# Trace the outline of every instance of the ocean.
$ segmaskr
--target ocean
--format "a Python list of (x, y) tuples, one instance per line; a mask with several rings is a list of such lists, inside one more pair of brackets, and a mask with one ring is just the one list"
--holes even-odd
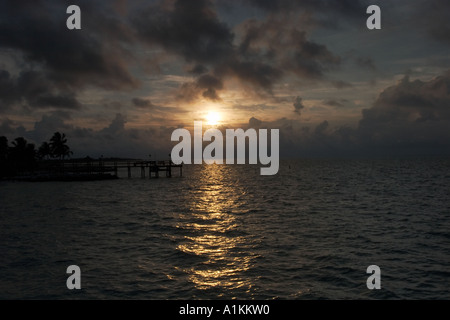
[[(260, 165), (184, 165), (182, 177), (141, 179), (137, 172), (131, 180), (121, 171), (119, 180), (75, 182), (0, 182), (0, 299), (296, 299), (450, 299), (450, 158), (417, 159), (365, 160), (321, 159), (281, 161), (279, 174), (272, 176), (260, 176)], [(75, 264), (81, 269), (81, 290), (68, 290), (66, 268)], [(366, 282), (370, 275), (366, 271), (369, 265), (378, 265), (381, 271), (381, 289), (368, 290)]]

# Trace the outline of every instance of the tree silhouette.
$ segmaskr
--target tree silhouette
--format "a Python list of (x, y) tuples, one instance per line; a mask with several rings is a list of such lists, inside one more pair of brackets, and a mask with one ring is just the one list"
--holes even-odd
[(50, 143), (51, 155), (54, 157), (59, 157), (60, 160), (64, 160), (65, 157), (70, 155), (73, 154), (68, 145), (67, 146), (67, 141), (66, 137), (64, 133), (62, 134), (59, 132), (55, 132), (51, 139), (50, 138)]
[(22, 137), (18, 137), (13, 140), (10, 147), (8, 144), (8, 140), (5, 136), (0, 136), (0, 177), (14, 176), (21, 173), (25, 173), (27, 174), (34, 173), (36, 169), (41, 170), (51, 168), (51, 163), (41, 166), (37, 161), (42, 159), (57, 158), (61, 160), (73, 154), (67, 144), (67, 140), (65, 135), (58, 132), (55, 132), (49, 142), (43, 142), (37, 151), (33, 143), (28, 143), (26, 139)]
[(14, 165), (19, 169), (31, 169), (35, 162), (35, 158), (36, 154), (35, 145), (27, 142), (27, 140), (22, 137), (17, 137), (12, 143), (13, 146), (10, 149), (9, 154), (9, 158)]
[(2, 163), (6, 161), (8, 156), (8, 148), (9, 150), (8, 144), (8, 140), (5, 136), (1, 136), (0, 139), (0, 162)]
[(27, 140), (22, 137), (17, 137), (12, 143), (13, 147), (11, 149), (11, 159), (16, 162), (24, 162), (24, 161), (26, 157), (27, 143), (28, 145)]
[(5, 136), (1, 136), (0, 139), (0, 177), (6, 176), (8, 171), (8, 152), (9, 154), (8, 140)]
[(22, 137), (18, 137), (12, 142), (13, 146), (13, 151), (24, 151), (26, 149), (27, 141), (26, 139)]
[(38, 152), (38, 156), (40, 159), (44, 159), (44, 158), (48, 160), (49, 157), (52, 156), (52, 149), (49, 143), (47, 142), (43, 142), (39, 148)]

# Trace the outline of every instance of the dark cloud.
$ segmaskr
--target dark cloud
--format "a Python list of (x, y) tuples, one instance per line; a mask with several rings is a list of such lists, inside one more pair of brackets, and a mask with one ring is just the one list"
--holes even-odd
[(42, 107), (54, 107), (68, 109), (78, 109), (82, 106), (72, 94), (65, 93), (61, 95), (42, 95), (32, 102), (31, 106)]
[(414, 19), (414, 23), (421, 27), (425, 27), (430, 34), (436, 39), (446, 44), (450, 44), (450, 21), (449, 17), (450, 7), (450, 2), (446, 1), (438, 0), (430, 0), (428, 1), (423, 1), (420, 5), (416, 6), (417, 10)]
[(64, 121), (67, 120), (73, 120), (72, 115), (72, 111), (62, 110), (55, 110), (48, 113), (50, 115), (55, 116), (59, 118)]
[[(280, 129), (280, 151), (283, 156), (397, 156), (408, 155), (446, 155), (450, 154), (450, 88), (450, 70), (428, 81), (418, 80), (411, 80), (407, 75), (395, 85), (385, 88), (379, 95), (371, 107), (363, 110), (361, 119), (356, 127), (345, 125), (333, 126), (331, 121), (325, 120), (321, 122), (305, 126), (300, 120), (292, 120), (284, 118), (273, 121), (264, 121), (264, 126)], [(340, 107), (352, 103), (345, 99), (324, 100), (325, 105)]]
[(357, 66), (373, 71), (377, 70), (374, 62), (372, 58), (368, 57), (355, 57), (355, 62), (357, 65)]
[(217, 101), (221, 100), (217, 93), (215, 89), (209, 88), (207, 90), (203, 92), (202, 96), (213, 101)]
[(361, 0), (354, 0), (333, 1), (325, 0), (279, 0), (275, 1), (271, 0), (244, 0), (248, 3), (272, 14), (280, 12), (287, 13), (299, 10), (314, 15), (314, 23), (327, 27), (336, 27), (338, 20), (346, 20), (351, 19), (361, 23), (365, 18), (364, 14), (367, 7)]
[(329, 124), (327, 120), (324, 120), (323, 122), (317, 125), (314, 132), (316, 133), (314, 134), (320, 135), (324, 134), (324, 133), (327, 129), (329, 126)]
[(115, 117), (109, 126), (101, 130), (100, 133), (106, 135), (104, 136), (109, 137), (113, 139), (116, 135), (120, 133), (125, 129), (125, 125), (127, 121), (125, 116), (119, 113), (117, 113)]
[(180, 101), (189, 102), (195, 101), (199, 96), (200, 92), (198, 88), (195, 83), (196, 82), (186, 82), (188, 83), (183, 83), (178, 89), (175, 96), (176, 100)]
[(269, 92), (271, 91), (274, 83), (280, 79), (282, 75), (282, 71), (275, 66), (268, 64), (256, 61), (240, 61), (236, 60), (224, 65), (220, 66), (219, 71), (229, 75), (235, 76), (245, 84), (249, 84), (257, 89), (262, 89)]
[[(0, 109), (4, 110), (13, 104), (25, 103), (29, 107), (78, 109), (82, 106), (77, 97), (87, 88), (99, 88), (109, 91), (126, 90), (138, 88), (142, 84), (131, 71), (135, 60), (139, 57), (135, 49), (145, 47), (163, 49), (161, 56), (173, 55), (182, 58), (184, 65), (180, 68), (196, 76), (195, 80), (182, 86), (175, 97), (192, 101), (200, 97), (220, 101), (220, 92), (229, 78), (239, 80), (246, 89), (272, 94), (274, 85), (286, 76), (293, 75), (304, 80), (322, 80), (327, 72), (340, 65), (340, 58), (323, 45), (309, 39), (308, 34), (310, 28), (293, 17), (286, 19), (282, 8), (297, 10), (325, 8), (327, 12), (331, 10), (343, 11), (351, 7), (349, 3), (338, 5), (309, 1), (298, 4), (294, 1), (277, 2), (251, 1), (250, 5), (265, 9), (275, 9), (274, 13), (258, 20), (252, 19), (245, 21), (237, 31), (220, 20), (213, 0), (184, 1), (180, 0), (147, 2), (129, 1), (61, 1), (41, 0), (37, 2), (23, 1), (19, 7), (13, 0), (8, 0), (0, 2), (0, 49), (15, 51), (19, 60), (20, 74), (12, 76), (7, 68), (0, 74), (1, 94)], [(79, 5), (82, 10), (82, 30), (69, 31), (65, 26), (67, 16), (66, 9), (69, 4)], [(144, 69), (143, 73), (164, 69), (154, 56), (142, 58), (158, 65), (153, 68)]]
[(367, 122), (373, 123), (394, 122), (420, 122), (428, 120), (450, 120), (450, 70), (445, 73), (429, 81), (425, 81), (417, 80), (411, 81), (409, 76), (405, 76), (397, 85), (389, 87), (382, 91), (372, 107), (363, 111), (363, 118), (362, 123)]
[(206, 74), (207, 75), (203, 75), (197, 79), (197, 86), (200, 88), (207, 88), (222, 89), (223, 87), (222, 81), (216, 77), (215, 76)]
[[(280, 129), (280, 151), (283, 156), (374, 156), (449, 154), (450, 146), (450, 71), (428, 81), (420, 80), (411, 80), (407, 75), (395, 85), (385, 88), (379, 95), (370, 108), (364, 109), (361, 119), (356, 127), (343, 125), (333, 126), (331, 121), (325, 120), (307, 125), (298, 120), (284, 118), (273, 121), (264, 121), (255, 117), (249, 118), (248, 127), (258, 128), (263, 127)], [(41, 120), (35, 123), (34, 129), (27, 131), (18, 124), (7, 119), (0, 124), (0, 135), (6, 134), (10, 140), (20, 135), (34, 142), (39, 143), (49, 138), (54, 131), (64, 131), (71, 142), (72, 149), (80, 154), (90, 153), (95, 156), (101, 154), (115, 156), (132, 156), (153, 153), (155, 149), (163, 155), (170, 152), (169, 142), (171, 133), (175, 128), (166, 128), (134, 129), (126, 127), (126, 117), (122, 114), (117, 114), (107, 127), (97, 131), (86, 128), (81, 128), (66, 124), (64, 119), (68, 119), (68, 113), (59, 111), (52, 114), (43, 116)], [(326, 105), (335, 106), (346, 103), (345, 99), (324, 100)], [(301, 99), (295, 101), (302, 105)]]
[[(450, 150), (450, 90), (450, 70), (428, 81), (418, 80), (411, 80), (407, 75), (395, 85), (385, 88), (379, 95), (371, 107), (363, 110), (361, 119), (357, 127), (341, 126), (332, 127), (329, 121), (323, 121), (311, 129), (305, 130), (299, 123), (290, 130), (284, 130), (282, 136), (284, 148), (300, 155), (304, 154), (315, 155), (344, 155), (373, 156), (449, 154)], [(346, 102), (342, 99), (325, 101), (324, 104), (337, 106)], [(270, 125), (283, 127), (279, 122)], [(289, 124), (285, 120), (283, 124)]]
[(204, 74), (196, 79), (195, 81), (182, 84), (177, 93), (177, 100), (193, 101), (197, 99), (200, 95), (210, 100), (215, 101), (220, 101), (221, 99), (218, 93), (224, 87), (221, 79), (213, 75), (208, 74)]
[(12, 103), (16, 102), (18, 99), (16, 89), (17, 89), (15, 84), (11, 78), (10, 74), (8, 71), (4, 70), (0, 70), (0, 111), (9, 109)]
[(327, 100), (324, 100), (323, 103), (324, 105), (341, 108), (346, 106), (345, 105), (350, 102), (346, 99), (331, 99)]
[[(220, 101), (228, 84), (240, 88), (248, 96), (258, 96), (259, 100), (242, 102), (236, 94), (237, 108), (255, 111), (275, 109), (290, 105), (294, 112), (300, 114), (305, 108), (300, 96), (294, 102), (282, 100), (292, 96), (292, 92), (283, 93), (296, 85), (331, 85), (338, 89), (351, 87), (351, 83), (333, 76), (332, 72), (341, 67), (359, 67), (367, 71), (377, 71), (374, 60), (366, 55), (386, 44), (377, 39), (377, 33), (366, 33), (373, 45), (341, 57), (332, 48), (346, 52), (347, 34), (324, 34), (322, 28), (315, 33), (316, 28), (333, 26), (344, 27), (344, 21), (364, 29), (368, 1), (286, 0), (244, 0), (228, 5), (251, 12), (240, 12), (238, 17), (232, 17), (233, 26), (224, 22), (215, 5), (222, 0), (88, 1), (22, 0), (19, 6), (15, 0), (0, 1), (0, 56), (8, 58), (0, 64), (0, 111), (2, 115), (0, 131), (10, 134), (27, 134), (34, 139), (48, 138), (55, 130), (65, 131), (72, 136), (77, 147), (108, 152), (150, 149), (160, 141), (170, 141), (171, 128), (152, 128), (146, 130), (127, 128), (125, 114), (118, 114), (101, 130), (77, 127), (68, 124), (75, 112), (99, 108), (123, 112), (125, 107), (150, 108), (152, 120), (167, 124), (170, 113), (190, 112), (163, 100), (175, 98), (184, 102), (205, 99)], [(298, 119), (280, 119), (270, 123), (253, 117), (249, 121), (249, 126), (271, 125), (281, 130), (286, 151), (352, 149), (363, 151), (388, 148), (400, 150), (406, 148), (421, 150), (425, 145), (440, 150), (448, 144), (450, 117), (449, 72), (429, 81), (405, 78), (397, 84), (383, 90), (372, 105), (363, 111), (361, 121), (354, 127), (340, 126), (334, 127), (332, 119), (316, 119), (309, 126)], [(447, 3), (439, 0), (413, 2), (405, 15), (420, 11), (415, 17), (418, 25), (440, 42), (449, 44), (450, 32)], [(44, 115), (29, 132), (18, 123), (7, 120), (12, 108), (15, 120), (19, 112), (25, 110)], [(78, 4), (82, 9), (82, 31), (69, 31), (65, 26), (68, 4)], [(354, 108), (356, 103), (343, 99), (327, 99), (332, 93), (326, 92), (321, 106)], [(169, 88), (179, 87), (173, 96), (162, 97), (167, 91), (164, 80), (160, 82), (152, 75), (158, 72), (175, 77)], [(418, 65), (404, 67), (418, 70), (420, 76), (434, 71), (420, 64), (421, 56), (408, 57), (401, 62), (419, 61)], [(125, 97), (117, 91), (132, 90), (141, 86), (138, 76), (156, 84)], [(155, 66), (140, 68), (142, 61), (151, 61)], [(98, 120), (102, 116), (100, 110), (89, 110)], [(180, 86), (180, 79), (186, 75), (192, 77)], [(364, 100), (369, 94), (363, 91), (357, 98)], [(380, 66), (390, 64), (380, 56)], [(319, 39), (331, 39), (330, 45), (326, 45)], [(158, 105), (154, 105), (152, 94), (157, 95)], [(411, 17), (406, 17), (398, 23), (410, 22)], [(148, 94), (152, 100), (140, 97)], [(403, 1), (396, 9), (403, 9)], [(275, 108), (264, 103), (275, 103)]]
[(312, 10), (321, 12), (325, 12), (338, 13), (348, 15), (354, 14), (360, 12), (360, 8), (364, 8), (361, 1), (357, 1), (346, 0), (340, 1), (318, 0), (281, 0), (277, 1), (267, 0), (247, 0), (247, 2), (260, 7), (266, 10), (271, 11), (281, 11), (297, 9), (299, 8)]
[(121, 44), (129, 39), (129, 35), (119, 20), (113, 16), (109, 2), (104, 2), (100, 5), (89, 1), (75, 1), (82, 9), (82, 27), (91, 32), (77, 31), (70, 31), (64, 26), (67, 18), (66, 9), (69, 3), (65, 1), (54, 2), (42, 0), (32, 6), (28, 3), (19, 6), (13, 1), (2, 1), (0, 11), (12, 13), (0, 21), (0, 47), (18, 50), (22, 52), (27, 61), (40, 64), (44, 67), (49, 77), (68, 86), (73, 86), (77, 87), (91, 84), (110, 89), (131, 88), (137, 86), (137, 80), (133, 78), (127, 69), (127, 63), (125, 59), (129, 54)]
[(302, 98), (298, 96), (297, 96), (293, 104), (294, 108), (294, 112), (300, 115), (301, 114), (301, 110), (305, 108), (305, 107), (302, 102)]
[(363, 110), (363, 117), (359, 124), (359, 134), (368, 142), (379, 144), (385, 143), (410, 144), (433, 144), (437, 142), (448, 143), (450, 136), (448, 128), (450, 124), (450, 70), (445, 73), (429, 81), (416, 80), (412, 81), (406, 76), (394, 86), (389, 87), (382, 91), (371, 108)]
[(11, 120), (7, 118), (5, 119), (3, 119), (0, 125), (0, 135), (7, 135), (11, 134), (15, 132), (15, 130), (14, 128), (16, 124)]
[(76, 95), (72, 90), (63, 87), (59, 84), (54, 82), (46, 76), (43, 72), (31, 71), (27, 71), (21, 72), (17, 78), (12, 78), (7, 70), (0, 70), (0, 99), (2, 107), (0, 110), (9, 108), (13, 104), (24, 104), (29, 107), (38, 108), (76, 109), (81, 109), (81, 103), (77, 100)]
[(359, 51), (362, 49), (351, 49), (343, 55), (343, 62), (350, 62), (360, 69), (363, 69), (364, 72), (371, 71), (369, 72), (374, 72), (378, 71), (376, 64), (373, 58), (369, 56), (366, 55), (368, 54), (363, 54)]
[(253, 128), (257, 129), (262, 125), (262, 121), (254, 117), (251, 117), (249, 120), (248, 126), (249, 128)]
[(53, 133), (57, 131), (65, 133), (68, 140), (68, 144), (74, 153), (73, 157), (83, 157), (87, 156), (96, 157), (124, 157), (147, 158), (150, 152), (153, 159), (165, 159), (171, 148), (170, 141), (171, 133), (176, 128), (170, 127), (164, 127), (145, 129), (135, 129), (126, 127), (126, 116), (122, 114), (116, 114), (115, 116), (107, 126), (99, 130), (95, 130), (88, 128), (79, 127), (66, 123), (63, 117), (59, 113), (44, 116), (36, 122), (31, 130), (27, 130), (19, 124), (9, 120), (4, 120), (0, 125), (0, 136), (6, 135), (10, 141), (19, 136), (23, 136), (29, 141), (39, 146), (41, 142), (49, 140)]
[(325, 45), (318, 44), (307, 39), (305, 32), (299, 31), (296, 30), (293, 34), (291, 39), (295, 45), (291, 56), (285, 57), (283, 62), (287, 70), (290, 67), (292, 71), (296, 73), (296, 74), (305, 78), (319, 78), (323, 76), (323, 74), (331, 68), (340, 64), (340, 58), (329, 51)]
[(131, 100), (133, 105), (140, 108), (150, 108), (154, 106), (150, 100), (136, 97)]
[[(50, 107), (74, 109), (81, 108), (75, 95), (83, 89), (91, 85), (110, 90), (136, 88), (139, 83), (128, 70), (131, 53), (126, 49), (131, 33), (114, 12), (111, 3), (105, 1), (101, 3), (83, 0), (74, 2), (42, 0), (38, 1), (23, 1), (19, 6), (15, 1), (7, 0), (0, 2), (0, 49), (16, 53), (20, 68), (20, 74), (14, 78), (3, 71), (0, 76), (2, 91), (9, 90), (10, 94), (2, 94), (2, 102), (10, 104), (24, 99), (32, 107)], [(82, 9), (82, 30), (69, 31), (66, 27), (66, 9), (68, 5), (77, 3)]]
[(342, 89), (352, 87), (352, 84), (348, 82), (341, 80), (335, 80), (331, 81), (331, 83), (334, 87), (338, 89)]
[(32, 131), (25, 134), (27, 138), (29, 138), (37, 144), (44, 141), (48, 141), (53, 134), (53, 133), (58, 131), (63, 132), (70, 132), (74, 127), (64, 122), (64, 117), (58, 114), (49, 114), (42, 116), (41, 120), (35, 122), (34, 127)]
[(212, 75), (206, 74), (198, 78), (196, 84), (198, 88), (202, 90), (205, 89), (202, 94), (203, 96), (204, 97), (214, 101), (215, 100), (220, 100), (220, 98), (216, 92), (223, 89), (223, 85), (222, 80)]
[(219, 100), (218, 90), (222, 90), (222, 85), (229, 76), (239, 80), (248, 87), (271, 93), (274, 84), (290, 73), (306, 80), (322, 79), (325, 73), (339, 65), (341, 60), (325, 46), (308, 39), (305, 25), (299, 25), (295, 17), (287, 21), (284, 16), (271, 15), (261, 20), (252, 19), (245, 21), (238, 31), (238, 36), (218, 18), (212, 0), (191, 1), (156, 2), (144, 10), (141, 9), (132, 16), (131, 22), (141, 40), (152, 46), (158, 45), (173, 54), (183, 57), (186, 62), (195, 65), (188, 70), (199, 77), (195, 84), (185, 84), (181, 89), (182, 93), (177, 96), (193, 99), (197, 96), (196, 88), (204, 87), (202, 78), (208, 70), (221, 85), (210, 84), (201, 93), (206, 99)]
[(182, 113), (187, 112), (187, 111), (177, 107), (171, 107), (156, 105), (152, 103), (149, 99), (140, 98), (136, 97), (131, 100), (133, 106), (137, 107), (138, 108), (150, 110), (152, 111), (152, 119), (155, 120), (158, 116), (160, 121), (167, 121), (167, 117), (169, 117), (169, 114), (178, 114)]
[(195, 66), (191, 68), (188, 72), (198, 75), (200, 75), (208, 72), (208, 68), (203, 65), (199, 64), (196, 64)]
[[(195, 83), (189, 83), (182, 86), (178, 97), (184, 97), (188, 100), (193, 100), (201, 93), (203, 97), (213, 100), (219, 100), (218, 90), (223, 89), (223, 77), (232, 76), (237, 78), (256, 87), (270, 90), (272, 83), (278, 79), (281, 73), (271, 65), (250, 59), (245, 59), (238, 54), (233, 45), (234, 35), (228, 26), (221, 22), (216, 15), (211, 1), (203, 0), (199, 1), (175, 1), (173, 5), (168, 7), (161, 3), (150, 6), (148, 12), (139, 12), (133, 22), (141, 38), (152, 45), (160, 45), (170, 52), (180, 55), (188, 62), (196, 62), (195, 66), (190, 72), (200, 75)], [(213, 68), (215, 76), (203, 73), (208, 69), (207, 65)]]
[(248, 66), (239, 64), (234, 69), (245, 74), (254, 75), (256, 79), (264, 79), (258, 84), (264, 88), (269, 88), (285, 74), (294, 74), (299, 77), (307, 80), (323, 78), (324, 73), (340, 64), (341, 59), (328, 50), (326, 46), (319, 44), (308, 39), (307, 33), (302, 28), (305, 26), (300, 25), (292, 18), (287, 19), (283, 16), (272, 15), (263, 20), (248, 20), (242, 26), (243, 34), (241, 43), (239, 45), (239, 57), (245, 60)]
[(219, 20), (210, 0), (185, 1), (178, 0), (169, 5), (165, 2), (158, 2), (143, 10), (139, 10), (131, 19), (132, 23), (136, 29), (140, 38), (151, 45), (159, 45), (171, 52), (181, 55), (188, 61), (199, 62), (200, 64), (220, 61), (229, 55), (232, 51), (233, 34), (226, 25)]

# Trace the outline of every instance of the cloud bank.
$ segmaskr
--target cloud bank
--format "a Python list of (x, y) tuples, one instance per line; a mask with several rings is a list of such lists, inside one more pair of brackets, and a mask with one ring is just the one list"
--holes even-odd
[[(369, 154), (438, 154), (447, 152), (449, 142), (449, 70), (448, 53), (450, 23), (445, 10), (448, 5), (441, 1), (401, 1), (385, 6), (387, 26), (396, 18), (406, 31), (396, 34), (398, 41), (405, 35), (417, 35), (421, 41), (426, 40), (429, 47), (420, 48), (421, 54), (416, 59), (396, 57), (396, 67), (403, 70), (390, 73), (391, 63), (358, 48), (358, 40), (368, 38), (363, 44), (378, 53), (389, 47), (395, 57), (396, 49), (384, 33), (364, 33), (367, 1), (283, 0), (279, 1), (247, 0), (232, 3), (223, 0), (83, 1), (23, 0), (19, 6), (14, 0), (0, 2), (0, 134), (12, 138), (22, 135), (37, 143), (47, 139), (55, 130), (64, 131), (73, 144), (72, 149), (79, 155), (112, 154), (143, 157), (152, 150), (166, 154), (171, 130), (201, 117), (200, 105), (226, 106), (230, 121), (223, 126), (239, 123), (257, 127), (280, 128), (282, 154), (297, 156)], [(82, 30), (71, 32), (65, 28), (68, 4), (78, 4), (82, 9)], [(351, 112), (354, 123), (344, 124), (335, 120)], [(400, 74), (411, 74), (392, 86), (393, 79)], [(427, 58), (441, 49), (446, 55)], [(361, 110), (359, 117), (353, 115)]]

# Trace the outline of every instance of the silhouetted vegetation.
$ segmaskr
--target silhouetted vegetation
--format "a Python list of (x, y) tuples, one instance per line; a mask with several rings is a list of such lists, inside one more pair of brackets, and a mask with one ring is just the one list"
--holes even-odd
[(57, 159), (58, 162), (70, 156), (72, 152), (67, 144), (66, 135), (59, 132), (55, 132), (49, 142), (43, 142), (37, 151), (33, 143), (29, 143), (25, 138), (21, 137), (15, 138), (9, 146), (7, 137), (1, 136), (0, 139), (0, 177), (9, 177), (26, 172), (32, 172), (36, 170), (41, 162), (46, 162), (53, 161), (49, 159)]
[(50, 145), (49, 143), (50, 151), (50, 156), (64, 160), (64, 158), (73, 154), (70, 150), (69, 146), (67, 144), (67, 140), (64, 134), (58, 133), (60, 132), (55, 132), (53, 136), (50, 140)]
[(51, 158), (52, 153), (50, 144), (47, 142), (43, 142), (39, 148), (38, 151), (37, 156), (39, 160), (49, 160), (50, 156)]
[(0, 177), (6, 176), (7, 172), (8, 154), (9, 150), (7, 137), (1, 136), (0, 139)]

